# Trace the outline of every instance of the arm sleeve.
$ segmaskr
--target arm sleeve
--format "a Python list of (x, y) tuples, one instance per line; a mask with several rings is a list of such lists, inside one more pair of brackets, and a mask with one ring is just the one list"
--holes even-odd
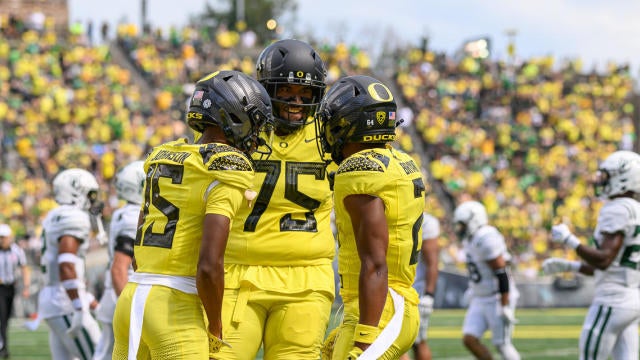
[(114, 250), (125, 254), (132, 258), (133, 258), (134, 254), (134, 239), (130, 237), (120, 235), (122, 236), (118, 236), (115, 240)]

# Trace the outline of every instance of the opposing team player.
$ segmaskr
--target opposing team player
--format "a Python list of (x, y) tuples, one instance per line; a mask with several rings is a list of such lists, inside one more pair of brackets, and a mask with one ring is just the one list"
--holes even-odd
[(418, 294), (412, 286), (422, 243), (422, 224), (425, 188), (420, 170), (411, 157), (389, 145), (395, 138), (396, 121), (395, 117), (397, 105), (389, 88), (376, 79), (366, 76), (350, 76), (341, 79), (333, 85), (320, 105), (319, 116), (320, 131), (323, 147), (339, 166), (335, 176), (334, 193), (335, 209), (339, 243), (338, 264), (341, 282), (340, 294), (344, 302), (344, 318), (337, 330), (328, 337), (323, 348), (323, 357), (334, 359), (395, 359), (410, 349), (417, 335), (419, 323)]
[[(438, 267), (438, 239), (440, 235), (440, 224), (437, 218), (425, 212), (423, 215), (422, 230), (422, 246), (416, 272), (416, 277), (413, 285), (420, 297), (419, 307), (420, 317), (420, 325), (418, 335), (413, 346), (414, 358), (417, 360), (431, 360), (432, 356), (430, 348), (427, 342), (427, 337), (429, 320), (434, 307), (434, 296), (439, 272)], [(401, 356), (401, 360), (408, 360), (409, 358), (407, 354)]]
[(511, 256), (508, 252), (502, 235), (495, 227), (488, 225), (488, 218), (485, 207), (477, 201), (467, 201), (459, 205), (454, 212), (454, 224), (456, 233), (463, 243), (463, 247), (466, 254), (466, 263), (468, 271), (470, 292), (471, 299), (465, 317), (463, 325), (463, 342), (467, 349), (478, 359), (492, 359), (491, 353), (481, 341), (484, 334), (487, 330), (491, 330), (493, 344), (505, 360), (520, 360), (520, 355), (512, 343), (512, 332), (516, 320), (514, 314), (519, 293), (509, 272), (508, 266)]
[(584, 246), (577, 237), (573, 235), (566, 224), (553, 225), (551, 233), (552, 241), (563, 244), (575, 250), (583, 261), (570, 261), (558, 258), (547, 259), (543, 264), (543, 270), (550, 274), (561, 272), (577, 272), (595, 276), (594, 297), (585, 318), (579, 342), (581, 360), (608, 359), (610, 355), (615, 360), (631, 360), (639, 358), (638, 332), (638, 324), (640, 320), (640, 294), (638, 288), (640, 284), (639, 258), (640, 252), (640, 204), (635, 198), (640, 192), (640, 155), (630, 151), (616, 151), (608, 156), (599, 166), (596, 178), (596, 194), (602, 197), (606, 202), (600, 210), (596, 227), (593, 234), (596, 247)]
[(86, 292), (84, 255), (88, 249), (92, 229), (89, 211), (94, 207), (98, 207), (98, 198), (99, 186), (95, 177), (84, 169), (73, 168), (61, 171), (54, 179), (52, 184), (54, 199), (60, 205), (49, 212), (43, 222), (43, 252), (41, 260), (45, 284), (39, 292), (38, 301), (39, 317), (45, 320), (50, 329), (49, 344), (53, 360), (66, 360), (76, 358), (87, 359), (92, 357), (100, 335), (99, 325), (90, 313), (88, 299), (93, 296), (87, 296)]
[(126, 284), (130, 275), (133, 271), (132, 267), (133, 251), (144, 187), (145, 175), (142, 161), (133, 161), (118, 171), (115, 177), (115, 187), (118, 198), (126, 203), (112, 214), (109, 232), (108, 251), (110, 261), (105, 280), (105, 289), (96, 312), (96, 319), (101, 322), (102, 334), (94, 356), (94, 360), (111, 359), (113, 350), (113, 331), (112, 322), (117, 298)]
[(114, 341), (113, 360), (142, 358), (163, 359), (208, 359), (216, 356), (226, 336), (221, 320), (222, 297), (224, 289), (224, 253), (230, 226), (238, 209), (249, 206), (256, 194), (252, 189), (254, 169), (249, 156), (260, 144), (265, 145), (259, 133), (270, 126), (272, 119), (271, 101), (265, 89), (254, 79), (238, 71), (217, 71), (199, 80), (191, 97), (187, 120), (190, 127), (202, 134), (194, 145), (183, 139), (156, 146), (146, 158), (144, 165), (146, 175), (142, 211), (134, 246), (134, 261), (136, 268), (117, 301), (114, 317)]
[(253, 156), (256, 166), (255, 188), (260, 189), (253, 208), (242, 208), (233, 224), (225, 256), (225, 288), (223, 314), (225, 339), (232, 345), (221, 350), (216, 359), (254, 359), (262, 343), (266, 359), (317, 359), (329, 320), (335, 289), (332, 262), (335, 245), (330, 223), (332, 204), (325, 159), (318, 149), (313, 118), (325, 88), (325, 66), (318, 53), (306, 43), (298, 40), (288, 39), (275, 42), (263, 50), (257, 61), (257, 78), (265, 86), (272, 100), (275, 128), (272, 155), (265, 161), (258, 152)]

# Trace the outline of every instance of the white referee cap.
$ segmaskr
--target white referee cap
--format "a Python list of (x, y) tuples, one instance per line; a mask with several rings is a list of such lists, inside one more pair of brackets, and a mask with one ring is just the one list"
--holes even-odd
[(0, 236), (10, 236), (12, 233), (12, 231), (10, 227), (6, 224), (0, 224)]

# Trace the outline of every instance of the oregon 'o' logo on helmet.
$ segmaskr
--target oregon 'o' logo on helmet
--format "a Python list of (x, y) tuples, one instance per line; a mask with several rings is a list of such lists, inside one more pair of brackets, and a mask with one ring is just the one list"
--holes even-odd
[(368, 86), (367, 90), (370, 96), (375, 100), (383, 102), (388, 102), (393, 101), (393, 96), (391, 92), (388, 87), (381, 83), (373, 83)]

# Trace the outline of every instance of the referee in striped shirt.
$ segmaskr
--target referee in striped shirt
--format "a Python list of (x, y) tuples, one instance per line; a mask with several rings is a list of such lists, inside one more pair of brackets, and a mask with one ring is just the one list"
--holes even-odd
[(30, 277), (29, 270), (27, 266), (26, 257), (24, 252), (18, 245), (13, 242), (11, 228), (6, 224), (0, 224), (0, 338), (1, 343), (0, 354), (0, 358), (9, 358), (7, 333), (8, 321), (12, 312), (13, 304), (15, 293), (15, 286), (17, 269), (21, 268), (22, 272), (23, 288), (23, 297), (29, 297)]

